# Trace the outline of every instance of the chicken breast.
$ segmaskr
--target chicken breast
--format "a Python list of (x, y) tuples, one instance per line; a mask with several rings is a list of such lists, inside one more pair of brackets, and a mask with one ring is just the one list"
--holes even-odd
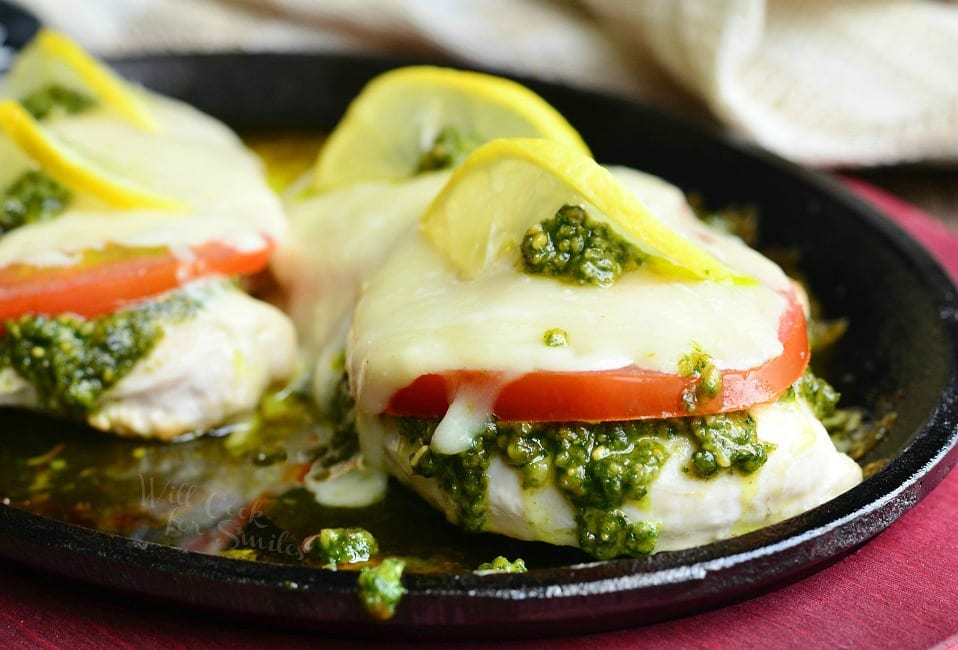
[[(199, 307), (189, 318), (164, 325), (164, 335), (151, 351), (114, 385), (105, 392), (85, 418), (92, 427), (125, 436), (170, 440), (185, 434), (205, 431), (253, 410), (267, 387), (291, 378), (297, 367), (295, 334), (291, 321), (277, 309), (244, 293), (234, 286), (218, 281), (197, 283), (184, 290), (200, 294)], [(37, 395), (32, 385), (7, 367), (0, 374), (0, 405), (32, 408), (38, 405)]]
[[(666, 443), (669, 456), (643, 498), (623, 504), (621, 511), (633, 521), (651, 522), (660, 528), (654, 551), (678, 550), (736, 536), (786, 519), (819, 505), (861, 482), (861, 468), (847, 456), (836, 451), (826, 431), (802, 399), (791, 399), (751, 410), (758, 425), (758, 439), (776, 445), (764, 466), (748, 475), (729, 469), (705, 480), (688, 472), (695, 447), (687, 436), (677, 436)], [(496, 456), (488, 469), (487, 511), (483, 530), (522, 539), (572, 546), (579, 546), (578, 529), (573, 505), (554, 483), (540, 488), (523, 487), (521, 472)], [(440, 486), (439, 480), (415, 474), (409, 462), (416, 450), (400, 434), (394, 420), (381, 418), (381, 458), (389, 472), (443, 512), (450, 521), (457, 523), (458, 504)]]
[[(495, 532), (519, 539), (579, 547), (599, 559), (686, 548), (746, 533), (804, 512), (861, 482), (861, 468), (836, 450), (814, 410), (823, 407), (805, 386), (819, 380), (803, 372), (807, 359), (805, 328), (789, 325), (802, 308), (782, 270), (738, 239), (699, 223), (679, 189), (641, 172), (615, 167), (613, 176), (669, 228), (751, 281), (694, 281), (646, 268), (623, 274), (612, 287), (587, 287), (517, 270), (515, 245), (474, 276), (465, 276), (422, 231), (411, 231), (365, 282), (346, 346), (350, 385), (355, 395), (360, 446), (368, 463), (385, 469), (466, 530)], [(733, 379), (743, 369), (753, 377), (785, 358), (789, 374), (771, 395), (755, 392), (734, 408), (697, 414), (695, 402), (682, 408), (625, 416), (600, 391), (586, 386), (588, 376), (635, 367), (650, 377), (687, 374), (690, 350), (707, 350), (707, 365)], [(578, 384), (519, 383), (535, 374), (564, 373), (580, 380)], [(578, 401), (579, 413), (561, 418), (564, 396)], [(549, 413), (521, 410), (551, 399)], [(633, 394), (637, 399), (655, 390), (635, 384)], [(593, 404), (603, 404), (604, 413), (583, 414)], [(430, 392), (436, 377), (446, 392)], [(561, 333), (559, 345), (550, 343), (550, 332)], [(508, 401), (502, 395), (519, 385)]]

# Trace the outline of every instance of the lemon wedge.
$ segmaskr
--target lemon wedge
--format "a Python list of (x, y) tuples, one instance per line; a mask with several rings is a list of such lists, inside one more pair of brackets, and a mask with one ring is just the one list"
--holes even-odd
[[(455, 154), (467, 154), (478, 145), (498, 137), (539, 137), (557, 141), (584, 154), (590, 153), (579, 135), (561, 115), (534, 92), (514, 82), (480, 73), (425, 66), (402, 68), (382, 74), (370, 82), (352, 102), (342, 120), (330, 136), (316, 163), (314, 185), (321, 190), (367, 180), (395, 180), (410, 177), (423, 169), (454, 165)], [(424, 166), (424, 157), (438, 147), (455, 150), (445, 152), (453, 164), (445, 165), (434, 159)]]
[(22, 100), (32, 92), (52, 84), (57, 84), (91, 95), (104, 105), (111, 107), (131, 123), (147, 131), (154, 132), (159, 128), (152, 113), (142, 99), (130, 85), (108, 68), (99, 62), (66, 36), (49, 29), (42, 29), (17, 58), (3, 86), (3, 97)]
[(442, 251), (465, 279), (475, 277), (495, 261), (516, 252), (523, 237), (530, 227), (552, 216), (564, 205), (581, 205), (592, 218), (608, 223), (615, 232), (648, 256), (647, 264), (655, 270), (691, 279), (751, 283), (755, 281), (730, 269), (701, 248), (667, 227), (605, 169), (580, 151), (545, 139), (510, 138), (495, 140), (477, 149), (456, 171), (422, 216), (421, 227), (427, 238)]
[(168, 211), (183, 211), (188, 207), (179, 200), (153, 193), (113, 174), (85, 158), (47, 131), (18, 103), (12, 100), (0, 101), (0, 130), (27, 156), (34, 161), (52, 178), (75, 192), (95, 197), (111, 207), (129, 209), (158, 209)]

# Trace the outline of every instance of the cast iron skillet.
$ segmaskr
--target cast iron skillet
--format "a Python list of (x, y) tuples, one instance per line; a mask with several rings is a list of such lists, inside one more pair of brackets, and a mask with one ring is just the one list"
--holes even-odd
[[(0, 506), (0, 555), (58, 574), (155, 599), (254, 620), (314, 629), (326, 634), (389, 638), (481, 638), (571, 634), (653, 622), (740, 599), (813, 571), (882, 531), (929, 492), (955, 464), (958, 369), (958, 304), (954, 286), (927, 253), (896, 227), (825, 178), (636, 104), (545, 83), (528, 82), (577, 127), (602, 163), (633, 165), (703, 194), (711, 204), (754, 203), (762, 211), (763, 246), (794, 246), (802, 252), (801, 266), (829, 314), (848, 317), (850, 330), (830, 363), (830, 376), (849, 403), (871, 406), (892, 399), (900, 418), (869, 459), (893, 458), (886, 467), (854, 489), (803, 515), (748, 535), (702, 547), (637, 559), (591, 563), (518, 575), (408, 575), (403, 579), (408, 591), (392, 621), (373, 624), (354, 595), (355, 574), (248, 562), (199, 554), (100, 533)], [(183, 99), (241, 129), (331, 128), (365, 81), (400, 61), (324, 55), (224, 55), (143, 58), (118, 62), (120, 72), (152, 88)]]

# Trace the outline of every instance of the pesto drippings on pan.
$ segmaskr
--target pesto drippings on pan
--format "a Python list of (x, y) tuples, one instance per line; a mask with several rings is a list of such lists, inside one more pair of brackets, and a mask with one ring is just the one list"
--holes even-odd
[(379, 620), (388, 620), (395, 614), (395, 610), (406, 591), (402, 584), (402, 575), (405, 568), (405, 560), (393, 557), (387, 557), (377, 567), (364, 567), (361, 571), (357, 581), (358, 595), (363, 606), (370, 615)]
[(641, 251), (614, 232), (608, 225), (592, 219), (580, 206), (565, 205), (558, 210), (555, 215), (531, 227), (525, 234), (520, 245), (523, 271), (530, 274), (551, 276), (574, 284), (608, 287), (615, 283), (623, 273), (637, 269), (642, 263), (645, 257)]
[(824, 420), (835, 413), (840, 395), (829, 383), (813, 374), (808, 368), (805, 373), (787, 391), (785, 397), (792, 399), (797, 397), (806, 400), (818, 420)]
[(51, 84), (35, 91), (20, 100), (21, 105), (37, 120), (43, 120), (49, 118), (80, 113), (94, 107), (96, 103), (94, 99), (82, 93), (58, 84)]
[(84, 319), (68, 314), (55, 316), (27, 315), (4, 321), (0, 347), (0, 369), (9, 368), (32, 385), (37, 394), (38, 406), (47, 411), (77, 416), (85, 414), (96, 406), (103, 393), (120, 381), (138, 362), (151, 352), (164, 335), (165, 325), (182, 321), (196, 312), (201, 300), (192, 292), (177, 291), (157, 300), (150, 300), (99, 318)]
[(335, 569), (340, 565), (354, 564), (369, 561), (370, 557), (378, 552), (379, 548), (377, 540), (366, 529), (354, 528), (326, 528), (302, 546), (324, 561), (329, 568)]
[(422, 153), (415, 170), (417, 174), (449, 168), (459, 165), (469, 154), (481, 144), (480, 140), (468, 134), (448, 127), (441, 130), (434, 140), (430, 148)]
[(31, 170), (23, 173), (0, 194), (0, 236), (22, 226), (52, 219), (62, 213), (68, 206), (72, 197), (67, 189), (40, 171)]
[(656, 522), (631, 520), (621, 509), (626, 502), (640, 502), (669, 456), (667, 441), (678, 436), (687, 436), (698, 448), (692, 459), (691, 473), (704, 479), (715, 475), (722, 469), (751, 473), (763, 465), (772, 446), (757, 439), (755, 420), (746, 411), (715, 416), (602, 423), (520, 423), (486, 422), (472, 449), (453, 455), (440, 455), (428, 446), (439, 421), (405, 418), (397, 420), (400, 435), (412, 446), (410, 464), (415, 474), (436, 479), (441, 490), (457, 505), (459, 525), (471, 532), (482, 531), (485, 523), (490, 464), (495, 456), (519, 471), (525, 490), (553, 485), (565, 495), (575, 510), (580, 548), (599, 559), (652, 553), (660, 529)]

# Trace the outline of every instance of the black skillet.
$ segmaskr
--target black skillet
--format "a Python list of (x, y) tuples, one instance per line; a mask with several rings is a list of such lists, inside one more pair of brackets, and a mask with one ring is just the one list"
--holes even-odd
[[(762, 214), (762, 246), (791, 246), (801, 251), (801, 267), (829, 314), (848, 317), (850, 329), (829, 365), (829, 375), (850, 403), (873, 407), (892, 401), (899, 417), (886, 438), (864, 461), (889, 458), (892, 462), (856, 488), (803, 515), (744, 536), (698, 548), (637, 559), (582, 564), (513, 575), (476, 576), (472, 574), (406, 575), (407, 593), (391, 621), (374, 625), (355, 598), (355, 574), (227, 559), (110, 535), (0, 505), (0, 555), (40, 569), (153, 599), (251, 620), (315, 629), (325, 634), (386, 638), (497, 638), (570, 634), (650, 623), (740, 599), (810, 573), (880, 533), (938, 484), (956, 462), (958, 371), (958, 304), (954, 286), (926, 252), (895, 226), (827, 179), (637, 104), (550, 84), (526, 82), (561, 111), (582, 134), (601, 162), (636, 166), (703, 194), (711, 204), (752, 203)], [(148, 57), (118, 62), (121, 73), (163, 93), (179, 97), (241, 129), (330, 129), (365, 81), (401, 61), (318, 55), (237, 55)]]

